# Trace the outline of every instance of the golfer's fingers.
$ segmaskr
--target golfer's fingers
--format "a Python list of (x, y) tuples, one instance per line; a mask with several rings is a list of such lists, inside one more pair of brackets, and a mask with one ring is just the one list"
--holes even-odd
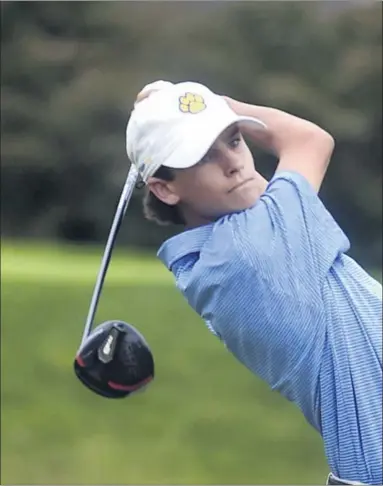
[(152, 93), (159, 90), (155, 89), (151, 89), (147, 90), (144, 89), (138, 94), (136, 98), (135, 105), (141, 101), (146, 98)]

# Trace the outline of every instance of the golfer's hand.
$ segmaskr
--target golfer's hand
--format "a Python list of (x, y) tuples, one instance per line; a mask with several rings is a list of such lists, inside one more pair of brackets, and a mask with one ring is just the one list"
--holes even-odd
[(147, 98), (153, 93), (171, 86), (173, 85), (171, 82), (159, 80), (149, 84), (144, 87), (138, 94), (135, 101), (134, 105), (138, 104), (138, 103)]
[(139, 92), (136, 98), (134, 105), (138, 104), (140, 102), (146, 98), (149, 97), (150, 94), (159, 90), (154, 89), (150, 89), (150, 90), (143, 89), (143, 90)]

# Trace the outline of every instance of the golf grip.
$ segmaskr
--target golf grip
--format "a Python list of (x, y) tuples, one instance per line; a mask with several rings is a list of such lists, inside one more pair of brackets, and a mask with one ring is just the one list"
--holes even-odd
[(95, 316), (99, 299), (106, 274), (108, 269), (115, 240), (118, 232), (137, 181), (138, 172), (136, 167), (132, 164), (122, 191), (107, 241), (99, 271), (93, 293), (89, 309), (83, 334), (80, 347), (84, 344), (91, 331), (92, 324)]

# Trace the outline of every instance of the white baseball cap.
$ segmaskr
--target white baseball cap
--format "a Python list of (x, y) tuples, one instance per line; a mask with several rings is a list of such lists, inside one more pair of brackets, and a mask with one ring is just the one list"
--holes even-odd
[(163, 81), (159, 81), (149, 84), (143, 91), (153, 89), (152, 93), (146, 98), (136, 104), (131, 114), (126, 131), (126, 148), (129, 159), (137, 168), (140, 175), (145, 183), (161, 166), (177, 169), (188, 168), (198, 163), (208, 151), (215, 141), (224, 130), (233, 124), (250, 124), (259, 129), (265, 129), (266, 125), (258, 119), (244, 116), (238, 116), (229, 106), (222, 96), (217, 95), (202, 84), (191, 82), (184, 82), (176, 84)]

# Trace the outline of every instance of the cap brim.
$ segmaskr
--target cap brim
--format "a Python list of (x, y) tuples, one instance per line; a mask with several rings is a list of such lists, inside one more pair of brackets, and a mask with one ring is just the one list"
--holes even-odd
[(240, 126), (245, 124), (250, 125), (259, 130), (263, 130), (267, 129), (266, 125), (258, 119), (252, 117), (235, 115), (218, 120), (215, 120), (214, 124), (210, 124), (209, 127), (199, 125), (194, 127), (192, 133), (180, 133), (179, 138), (182, 142), (173, 153), (171, 157), (166, 160), (162, 165), (170, 168), (179, 169), (183, 169), (191, 167), (200, 162), (220, 135), (228, 128), (232, 125), (237, 124)]

